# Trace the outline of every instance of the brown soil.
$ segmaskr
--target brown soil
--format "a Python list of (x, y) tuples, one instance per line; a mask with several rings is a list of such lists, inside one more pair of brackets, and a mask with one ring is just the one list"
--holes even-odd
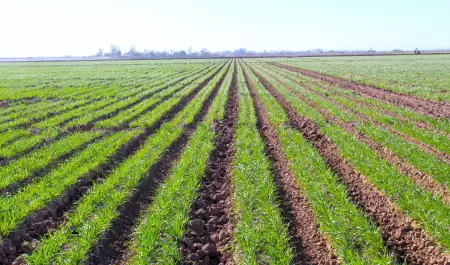
[[(174, 162), (178, 160), (179, 156), (186, 145), (189, 138), (195, 130), (196, 126), (205, 116), (213, 100), (216, 96), (219, 88), (222, 84), (226, 75), (224, 73), (213, 91), (205, 102), (201, 110), (195, 117), (193, 123), (187, 126), (182, 136), (176, 142), (172, 144), (157, 163), (151, 167), (147, 175), (139, 184), (129, 201), (122, 205), (118, 210), (119, 214), (118, 218), (114, 221), (110, 229), (105, 232), (97, 243), (93, 248), (86, 264), (121, 264), (129, 256), (128, 249), (126, 245), (132, 238), (132, 230), (136, 223), (140, 215), (148, 206), (152, 202), (154, 193), (156, 189), (166, 178), (172, 167)], [(202, 87), (207, 84), (206, 82)]]
[(258, 121), (258, 128), (264, 139), (267, 147), (268, 155), (271, 159), (274, 165), (276, 181), (280, 190), (280, 193), (289, 223), (289, 230), (295, 242), (297, 252), (295, 264), (338, 264), (338, 260), (332, 249), (327, 243), (325, 236), (321, 234), (319, 227), (313, 212), (309, 206), (309, 202), (302, 194), (300, 190), (295, 176), (290, 169), (288, 160), (283, 152), (276, 132), (272, 125), (268, 116), (267, 110), (259, 98), (245, 70), (244, 75), (246, 79), (247, 85), (250, 90), (256, 110)]
[(229, 246), (233, 232), (233, 227), (231, 221), (231, 183), (232, 165), (234, 154), (234, 148), (235, 130), (237, 121), (238, 107), (237, 76), (236, 61), (233, 74), (233, 80), (229, 92), (229, 98), (225, 113), (224, 118), (214, 124), (213, 128), (217, 135), (214, 142), (215, 148), (212, 152), (209, 159), (205, 177), (202, 181), (200, 195), (193, 204), (190, 216), (190, 221), (187, 225), (187, 231), (183, 237), (180, 251), (183, 256), (185, 264), (234, 264), (231, 254), (225, 250)]
[(352, 165), (341, 156), (338, 147), (327, 138), (313, 121), (300, 115), (290, 103), (278, 92), (273, 88), (267, 80), (260, 78), (261, 81), (268, 90), (285, 109), (293, 127), (303, 133), (304, 137), (314, 145), (330, 167), (340, 178), (343, 183), (347, 186), (350, 198), (372, 219), (380, 226), (382, 236), (388, 247), (395, 253), (396, 257), (399, 261), (405, 261), (409, 264), (446, 264), (450, 263), (450, 256), (428, 235), (421, 229), (412, 225), (413, 221), (403, 213), (397, 210), (389, 199), (383, 195), (374, 187), (370, 184), (366, 177), (355, 170)]
[(396, 93), (370, 86), (365, 85), (355, 82), (335, 77), (309, 70), (300, 69), (295, 67), (277, 63), (269, 63), (280, 68), (299, 73), (337, 85), (341, 87), (353, 90), (359, 93), (384, 100), (392, 103), (410, 108), (417, 111), (435, 118), (450, 118), (450, 104), (445, 102), (437, 102), (423, 99), (409, 95)]
[[(145, 129), (143, 133), (135, 137), (126, 144), (117, 152), (104, 164), (92, 172), (83, 177), (74, 185), (66, 190), (62, 196), (54, 200), (45, 207), (25, 219), (22, 225), (5, 237), (3, 241), (0, 245), (0, 265), (13, 263), (21, 254), (31, 254), (42, 236), (52, 232), (65, 222), (65, 213), (76, 207), (75, 203), (87, 192), (94, 183), (104, 178), (114, 167), (122, 162), (138, 150), (149, 136), (160, 127), (166, 121), (171, 119), (192, 100), (196, 93), (195, 92), (184, 98), (161, 119), (152, 126)], [(212, 77), (199, 85), (197, 92), (209, 82), (214, 77)]]
[(10, 101), (6, 100), (0, 100), (0, 108), (5, 108), (9, 107)]
[[(297, 96), (303, 101), (320, 112), (328, 120), (338, 125), (354, 135), (361, 141), (374, 150), (375, 150), (378, 155), (395, 166), (399, 171), (401, 173), (411, 178), (414, 182), (430, 191), (437, 196), (442, 196), (447, 203), (450, 203), (450, 191), (443, 185), (439, 183), (432, 177), (420, 171), (403, 159), (394, 154), (391, 150), (384, 146), (373, 141), (368, 137), (359, 131), (357, 129), (357, 124), (346, 123), (334, 116), (328, 111), (317, 106), (317, 104), (303, 96), (300, 92), (290, 87), (280, 79), (273, 77), (288, 90)], [(335, 104), (340, 106), (349, 112), (353, 112), (356, 110), (350, 109), (343, 105), (314, 91), (310, 91), (323, 98), (322, 99), (331, 101)], [(364, 121), (365, 121), (364, 117), (359, 117)]]

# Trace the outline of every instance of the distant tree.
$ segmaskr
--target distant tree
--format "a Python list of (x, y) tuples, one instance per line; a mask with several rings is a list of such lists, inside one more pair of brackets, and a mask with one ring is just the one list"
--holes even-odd
[(142, 55), (142, 54), (138, 52), (134, 45), (133, 45), (125, 55), (132, 57), (138, 57)]
[(236, 49), (234, 52), (235, 55), (245, 55), (247, 52), (248, 51), (244, 48), (239, 48), (241, 49)]
[(193, 48), (191, 47), (189, 47), (187, 51), (187, 54), (192, 54), (192, 52)]
[(200, 51), (201, 56), (206, 57), (211, 55), (210, 51), (208, 49), (204, 48)]
[(121, 48), (116, 45), (111, 45), (111, 51), (110, 53), (111, 57), (115, 58), (120, 57), (121, 57), (122, 53), (120, 49)]
[(420, 55), (421, 53), (418, 49), (417, 47), (414, 51), (414, 54)]
[(177, 55), (183, 57), (187, 55), (186, 51), (182, 50), (180, 51), (179, 52), (178, 50)]
[(103, 50), (103, 48), (99, 48), (99, 49), (96, 55), (94, 56), (98, 57), (102, 57), (103, 55), (104, 48)]

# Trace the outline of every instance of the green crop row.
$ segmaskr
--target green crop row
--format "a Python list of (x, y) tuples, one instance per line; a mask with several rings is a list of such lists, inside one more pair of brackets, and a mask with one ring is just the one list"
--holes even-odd
[[(314, 102), (321, 109), (326, 110), (339, 119), (347, 123), (355, 125), (357, 129), (363, 133), (375, 142), (383, 145), (389, 148), (398, 156), (406, 160), (419, 170), (432, 176), (441, 184), (448, 185), (450, 181), (448, 172), (450, 172), (450, 165), (440, 159), (434, 155), (423, 151), (416, 145), (406, 141), (401, 137), (380, 126), (377, 126), (369, 122), (363, 121), (357, 116), (338, 105), (330, 101), (326, 95), (319, 96), (299, 85), (288, 80), (284, 79), (283, 82), (289, 85), (292, 89), (296, 90), (303, 96)], [(350, 100), (336, 100), (349, 108), (358, 112), (364, 112), (363, 107), (355, 104)], [(264, 71), (268, 80), (278, 86), (282, 85), (272, 78)], [(323, 91), (321, 93), (327, 93)]]
[(49, 264), (53, 263), (78, 264), (85, 259), (88, 252), (101, 234), (111, 226), (111, 222), (118, 216), (117, 208), (129, 199), (133, 191), (140, 181), (147, 173), (152, 165), (158, 161), (165, 150), (183, 134), (185, 126), (193, 123), (196, 115), (203, 107), (206, 100), (213, 91), (219, 80), (220, 76), (209, 83), (188, 106), (178, 113), (174, 119), (166, 123), (152, 136), (148, 138), (142, 148), (112, 171), (106, 178), (104, 182), (95, 184), (86, 196), (82, 198), (73, 212), (68, 215), (66, 223), (59, 229), (42, 240), (38, 249), (26, 259), (32, 264)]
[(57, 141), (26, 156), (21, 157), (5, 166), (0, 168), (0, 174), (2, 177), (0, 180), (0, 190), (1, 190), (16, 182), (24, 179), (32, 175), (34, 171), (44, 168), (59, 157), (81, 146), (91, 140), (100, 135), (100, 133), (86, 132), (76, 133)]
[(289, 242), (289, 237), (287, 226), (282, 220), (280, 207), (276, 199), (276, 190), (270, 162), (266, 156), (265, 146), (256, 126), (257, 120), (251, 96), (246, 86), (241, 68), (239, 67), (238, 77), (239, 99), (239, 112), (236, 133), (235, 153), (232, 184), (234, 189), (233, 197), (234, 205), (233, 210), (236, 219), (233, 251), (235, 258), (239, 264), (290, 264), (293, 260), (294, 254)]
[[(303, 96), (314, 102), (320, 108), (329, 112), (337, 118), (347, 123), (355, 125), (357, 129), (363, 133), (375, 142), (383, 145), (389, 148), (398, 156), (406, 160), (419, 170), (432, 176), (440, 183), (444, 185), (448, 185), (450, 181), (448, 172), (450, 172), (450, 165), (440, 159), (434, 155), (423, 151), (416, 145), (405, 140), (401, 137), (393, 133), (381, 126), (376, 126), (369, 121), (367, 122), (362, 120), (357, 116), (329, 100), (326, 94), (319, 96), (299, 85), (286, 79), (283, 79), (284, 82)], [(353, 111), (362, 112), (363, 107), (355, 104), (350, 100), (346, 99), (336, 100), (341, 103)], [(267, 79), (279, 86), (282, 85), (272, 78), (269, 74), (266, 74)], [(327, 93), (321, 90), (321, 93)]]
[(301, 133), (284, 125), (289, 123), (287, 115), (281, 106), (270, 94), (251, 71), (247, 70), (254, 88), (267, 110), (268, 116), (278, 135), (281, 146), (290, 163), (290, 167), (296, 178), (302, 192), (308, 200), (320, 226), (320, 230), (325, 234), (333, 248), (337, 251), (339, 258), (347, 264), (392, 264), (392, 259), (384, 246), (381, 235), (374, 224), (369, 221), (362, 212), (353, 205), (346, 191), (345, 187), (339, 180), (326, 166), (318, 151), (302, 137)]
[(60, 164), (49, 173), (36, 182), (26, 186), (12, 196), (4, 196), (0, 197), (0, 235), (4, 236), (19, 225), (24, 219), (28, 215), (40, 209), (55, 198), (62, 195), (65, 190), (76, 182), (81, 177), (94, 170), (100, 165), (108, 161), (109, 157), (124, 144), (140, 131), (136, 131), (119, 132), (98, 141), (72, 157), (69, 161)]
[(200, 182), (206, 169), (206, 163), (210, 153), (213, 148), (213, 139), (216, 135), (211, 129), (212, 122), (223, 118), (228, 92), (231, 82), (232, 73), (229, 72), (222, 86), (207, 115), (190, 139), (180, 158), (165, 182), (157, 189), (153, 202), (137, 226), (133, 237), (134, 239), (130, 250), (133, 255), (129, 258), (131, 264), (178, 264), (181, 258), (178, 250), (179, 242), (185, 229), (185, 225), (189, 218), (189, 214), (191, 207), (200, 187)]
[(446, 119), (434, 119), (430, 117), (413, 111), (407, 108), (392, 104), (379, 99), (357, 94), (356, 92), (338, 87), (306, 76), (296, 74), (290, 71), (268, 65), (263, 65), (263, 67), (289, 80), (298, 84), (298, 85), (307, 84), (312, 88), (323, 92), (328, 96), (334, 97), (339, 96), (358, 102), (361, 108), (365, 109), (369, 108), (374, 111), (386, 110), (400, 116), (407, 118), (414, 122), (421, 122), (426, 124), (450, 135), (450, 120)]
[(336, 144), (342, 155), (378, 189), (391, 199), (399, 208), (409, 216), (422, 224), (424, 229), (433, 237), (437, 239), (446, 249), (450, 249), (450, 230), (446, 229), (450, 226), (450, 208), (442, 202), (440, 198), (414, 184), (409, 177), (398, 172), (394, 166), (385, 161), (366, 145), (358, 141), (356, 137), (349, 133), (345, 132), (343, 128), (328, 122), (318, 111), (299, 99), (293, 95), (282, 86), (274, 86), (298, 111), (302, 115), (311, 119), (318, 124), (323, 133), (328, 137)]

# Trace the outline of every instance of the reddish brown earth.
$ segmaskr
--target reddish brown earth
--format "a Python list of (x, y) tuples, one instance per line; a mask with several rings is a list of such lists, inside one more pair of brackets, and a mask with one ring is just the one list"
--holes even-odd
[(280, 68), (295, 72), (300, 73), (313, 78), (322, 80), (341, 87), (353, 90), (359, 93), (384, 100), (395, 104), (407, 107), (435, 118), (450, 118), (450, 104), (445, 102), (437, 102), (415, 97), (410, 95), (402, 94), (380, 89), (372, 86), (365, 85), (355, 82), (309, 70), (301, 69), (295, 67), (277, 63), (269, 63)]
[(267, 147), (268, 154), (274, 165), (276, 182), (280, 190), (282, 200), (287, 212), (290, 233), (293, 237), (296, 248), (296, 259), (295, 264), (339, 264), (338, 260), (332, 249), (327, 243), (325, 236), (321, 233), (313, 212), (309, 206), (309, 202), (302, 194), (300, 190), (295, 176), (290, 169), (288, 161), (282, 149), (276, 132), (272, 125), (268, 116), (267, 110), (259, 98), (256, 91), (244, 69), (244, 75), (246, 79), (247, 85), (250, 90), (256, 110), (258, 121), (258, 128), (264, 139)]
[(366, 177), (355, 170), (352, 165), (341, 156), (338, 147), (327, 138), (313, 121), (300, 115), (290, 103), (263, 78), (259, 77), (261, 81), (268, 90), (286, 110), (292, 126), (301, 132), (307, 140), (311, 142), (318, 150), (329, 166), (340, 178), (347, 187), (349, 195), (355, 204), (359, 206), (362, 210), (380, 226), (382, 236), (388, 247), (395, 253), (396, 257), (399, 261), (405, 261), (409, 264), (450, 264), (450, 256), (444, 253), (443, 249), (428, 235), (421, 228), (412, 226), (413, 221), (403, 213), (396, 210), (391, 201), (370, 184)]
[[(399, 171), (401, 173), (411, 178), (414, 182), (430, 191), (437, 196), (442, 196), (444, 201), (450, 204), (450, 191), (443, 185), (439, 183), (432, 177), (420, 171), (403, 159), (394, 154), (391, 150), (384, 146), (373, 141), (361, 132), (357, 130), (357, 124), (346, 123), (336, 117), (328, 111), (319, 107), (316, 103), (309, 99), (308, 99), (298, 91), (290, 87), (281, 80), (276, 77), (272, 77), (275, 79), (293, 94), (313, 108), (317, 110), (328, 120), (338, 125), (354, 135), (361, 141), (373, 149), (381, 157), (395, 166)], [(340, 106), (348, 112), (353, 112), (355, 111), (329, 98), (327, 98), (318, 92), (308, 89), (309, 90), (319, 96), (324, 100), (329, 100), (335, 104)], [(357, 114), (362, 120), (367, 122), (363, 116)]]
[[(61, 196), (37, 212), (27, 217), (23, 223), (14, 231), (7, 235), (0, 245), (0, 265), (13, 263), (21, 254), (31, 254), (42, 236), (46, 234), (54, 231), (65, 222), (65, 213), (73, 210), (76, 205), (75, 203), (87, 192), (94, 183), (102, 179), (118, 164), (125, 160), (139, 149), (144, 143), (147, 137), (153, 133), (166, 121), (171, 119), (193, 99), (196, 93), (202, 89), (208, 82), (214, 78), (214, 76), (201, 83), (196, 91), (184, 98), (176, 105), (161, 119), (152, 126), (145, 129), (143, 133), (137, 136), (127, 143), (104, 164), (92, 172), (81, 178), (76, 184), (71, 187)], [(208, 99), (206, 104), (210, 104), (211, 96)], [(211, 94), (216, 95), (216, 91)]]
[(231, 242), (233, 231), (231, 212), (232, 201), (231, 200), (231, 183), (232, 165), (234, 154), (234, 144), (238, 110), (237, 78), (236, 65), (234, 66), (233, 79), (229, 92), (229, 99), (227, 103), (225, 114), (223, 119), (214, 124), (212, 129), (216, 132), (216, 136), (214, 144), (215, 148), (212, 152), (208, 161), (208, 167), (201, 185), (200, 195), (194, 202), (191, 210), (190, 219), (180, 247), (180, 251), (184, 259), (183, 264), (235, 264), (230, 253), (224, 250)]
[(0, 108), (5, 108), (9, 107), (10, 101), (6, 100), (0, 100)]

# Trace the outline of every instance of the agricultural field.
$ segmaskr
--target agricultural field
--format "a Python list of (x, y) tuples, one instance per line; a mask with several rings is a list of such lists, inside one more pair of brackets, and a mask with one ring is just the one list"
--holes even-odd
[(228, 264), (450, 264), (450, 56), (433, 56), (345, 57), (333, 58), (283, 58), (73, 62), (0, 63), (0, 264), (131, 264)]

